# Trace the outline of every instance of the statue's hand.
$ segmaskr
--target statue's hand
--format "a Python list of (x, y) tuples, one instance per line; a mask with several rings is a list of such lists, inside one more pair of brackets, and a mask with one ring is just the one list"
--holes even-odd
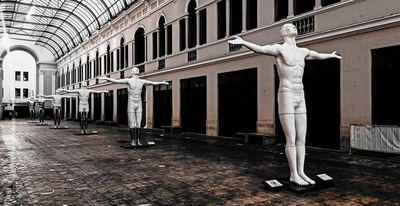
[(168, 85), (169, 83), (168, 82), (164, 80), (163, 83), (164, 84)]
[(332, 55), (334, 55), (334, 57), (338, 59), (342, 59), (342, 57), (338, 55), (336, 51), (332, 52)]
[(232, 36), (236, 39), (233, 40), (229, 40), (228, 43), (233, 44), (243, 44), (244, 42), (244, 40), (240, 37), (236, 36)]

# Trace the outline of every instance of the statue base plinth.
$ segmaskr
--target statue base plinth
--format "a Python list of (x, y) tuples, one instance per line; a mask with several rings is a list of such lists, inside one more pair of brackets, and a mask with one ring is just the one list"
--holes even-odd
[(70, 127), (66, 126), (61, 126), (59, 127), (55, 127), (57, 128), (51, 127), (48, 129), (67, 129)]
[(299, 193), (309, 192), (328, 188), (333, 187), (335, 186), (334, 182), (332, 178), (326, 174), (320, 174), (316, 176), (315, 181), (316, 183), (313, 185), (309, 185), (301, 186), (295, 183), (291, 182), (290, 183), (289, 177), (285, 178), (280, 178), (271, 180), (267, 180), (262, 183), (265, 185), (266, 189), (273, 191), (277, 191), (283, 189), (288, 190), (292, 192)]
[(49, 126), (51, 124), (47, 123), (41, 123), (43, 124), (38, 123), (40, 124), (36, 124), (36, 126)]
[(94, 135), (99, 133), (96, 131), (90, 131), (86, 133), (79, 133), (81, 132), (77, 133), (72, 133), (75, 135)]
[(138, 145), (134, 146), (131, 145), (131, 142), (128, 143), (126, 143), (119, 146), (125, 149), (129, 149), (142, 148), (148, 147), (155, 146), (155, 143), (153, 142), (142, 142), (142, 145)]
[(41, 123), (38, 121), (30, 120), (32, 121), (28, 121), (28, 123)]

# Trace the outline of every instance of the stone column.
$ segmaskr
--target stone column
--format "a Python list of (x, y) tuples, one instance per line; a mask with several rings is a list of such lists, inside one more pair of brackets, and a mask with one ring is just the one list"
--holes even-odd
[(242, 32), (245, 32), (246, 31), (247, 21), (247, 0), (242, 0)]
[(185, 35), (186, 49), (189, 48), (189, 31), (188, 33), (189, 29), (189, 17), (187, 13), (185, 17), (184, 16), (185, 20), (185, 33), (186, 31)]
[(226, 0), (226, 36), (227, 38), (230, 34), (230, 1), (232, 0)]
[(197, 48), (200, 44), (200, 12), (198, 11), (196, 11), (196, 22), (197, 26), (196, 33), (197, 37), (196, 35), (197, 38), (196, 39), (196, 46)]
[(56, 71), (52, 71), (51, 74), (52, 75), (51, 78), (51, 84), (52, 88), (51, 93), (54, 94), (55, 94), (56, 88), (56, 83), (55, 85), (56, 78), (55, 73), (56, 75)]
[(294, 15), (294, 0), (288, 0), (288, 18), (291, 17), (295, 16)]
[(315, 0), (315, 3), (314, 10), (317, 9), (321, 8), (322, 7), (321, 4), (321, 0)]
[(43, 94), (44, 90), (44, 79), (45, 71), (43, 70), (39, 70), (39, 77), (38, 84), (39, 86), (38, 90), (39, 90), (37, 94)]

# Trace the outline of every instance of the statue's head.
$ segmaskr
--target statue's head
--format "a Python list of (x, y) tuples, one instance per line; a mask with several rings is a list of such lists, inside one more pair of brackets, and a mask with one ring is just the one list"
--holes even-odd
[(297, 27), (294, 25), (290, 23), (286, 24), (284, 24), (281, 28), (281, 34), (282, 38), (287, 37), (297, 37), (298, 33), (297, 31)]
[(135, 68), (132, 68), (132, 74), (134, 75), (138, 75), (139, 73), (139, 69), (137, 67), (133, 67)]

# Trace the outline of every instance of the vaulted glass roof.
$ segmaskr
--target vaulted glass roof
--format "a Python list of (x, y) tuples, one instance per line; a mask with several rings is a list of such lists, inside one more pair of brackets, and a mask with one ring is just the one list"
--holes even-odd
[(45, 47), (51, 51), (57, 60), (60, 58), (108, 22), (114, 18), (122, 11), (130, 7), (136, 0), (0, 0), (0, 31), (0, 38), (7, 34), (9, 38), (22, 40), (33, 41), (37, 44)]

